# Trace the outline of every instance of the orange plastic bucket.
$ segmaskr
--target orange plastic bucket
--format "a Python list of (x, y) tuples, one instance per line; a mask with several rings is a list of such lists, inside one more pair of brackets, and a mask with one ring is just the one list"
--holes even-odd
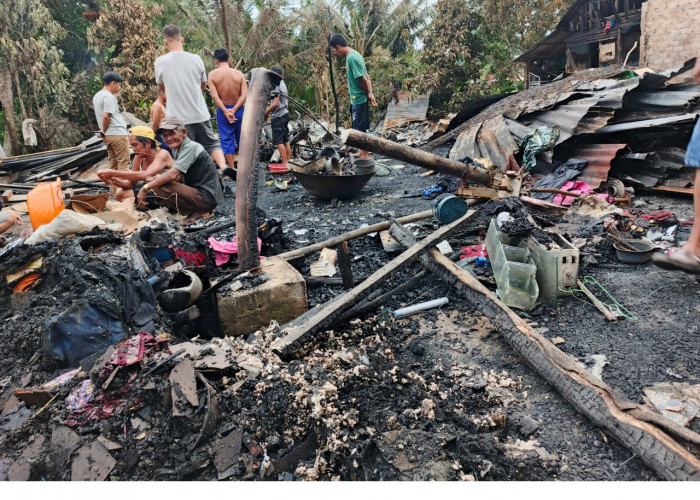
[(64, 204), (60, 177), (54, 181), (49, 183), (40, 183), (27, 194), (27, 203), (30, 220), (34, 230), (43, 225), (51, 222), (65, 208)]

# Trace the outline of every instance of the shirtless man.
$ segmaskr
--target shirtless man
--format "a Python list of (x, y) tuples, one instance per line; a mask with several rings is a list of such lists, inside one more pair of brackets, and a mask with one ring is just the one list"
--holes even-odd
[(225, 48), (219, 48), (214, 53), (214, 57), (217, 68), (209, 73), (208, 80), (210, 93), (217, 106), (217, 121), (222, 148), (227, 162), (230, 168), (234, 168), (234, 156), (238, 149), (240, 139), (241, 125), (247, 93), (247, 84), (243, 73), (230, 67), (229, 54)]
[(136, 154), (130, 171), (124, 171), (109, 169), (101, 172), (97, 175), (105, 184), (116, 186), (115, 198), (120, 201), (137, 195), (141, 185), (162, 172), (172, 167), (174, 162), (172, 156), (164, 150), (159, 148), (159, 144), (156, 142), (154, 130), (145, 126), (135, 126), (130, 129), (129, 144)]
[(170, 149), (164, 142), (158, 131), (161, 121), (166, 115), (166, 96), (164, 90), (158, 87), (158, 93), (156, 101), (153, 102), (151, 108), (151, 127), (156, 135), (156, 139), (160, 144), (160, 148), (172, 155), (172, 151)]

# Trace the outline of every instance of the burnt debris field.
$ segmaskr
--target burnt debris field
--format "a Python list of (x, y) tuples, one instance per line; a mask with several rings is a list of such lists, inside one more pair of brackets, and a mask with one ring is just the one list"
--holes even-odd
[[(349, 139), (357, 147), (375, 148), (368, 183), (352, 196), (313, 196), (300, 179), (362, 176), (344, 148), (294, 166), (289, 173), (270, 173), (267, 161), (258, 163), (257, 200), (249, 213), (263, 258), (256, 269), (240, 269), (250, 242), (235, 242), (234, 208), (241, 178), (224, 181), (226, 200), (213, 217), (186, 227), (162, 208), (144, 212), (111, 201), (84, 176), (81, 185), (72, 174), (86, 168), (85, 157), (42, 170), (32, 163), (33, 175), (69, 175), (72, 188), (89, 188), (65, 198), (67, 207), (42, 234), (20, 236), (20, 229), (10, 231), (0, 252), (0, 356), (0, 480), (271, 480), (275, 481), (392, 480), (675, 480), (700, 478), (700, 385), (700, 289), (697, 276), (655, 268), (647, 254), (681, 246), (693, 222), (692, 181), (678, 156), (697, 116), (699, 93), (673, 80), (690, 66), (663, 73), (612, 71), (580, 75), (498, 101), (444, 130), (424, 120)], [(21, 176), (11, 197), (46, 178)], [(17, 159), (1, 168), (26, 169)], [(22, 214), (22, 196), (9, 205)], [(468, 172), (455, 177), (453, 162)]]

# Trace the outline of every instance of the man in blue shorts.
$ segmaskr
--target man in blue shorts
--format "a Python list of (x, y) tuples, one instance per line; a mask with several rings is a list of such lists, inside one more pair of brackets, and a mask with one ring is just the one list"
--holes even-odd
[[(681, 270), (695, 274), (700, 274), (700, 119), (696, 124), (687, 148), (685, 161), (686, 165), (696, 168), (694, 188), (694, 222), (688, 240), (682, 248), (669, 255), (659, 252), (652, 254), (652, 261), (658, 266), (666, 269)], [(694, 79), (700, 84), (700, 57), (698, 57), (694, 71)]]
[(234, 168), (235, 156), (238, 150), (240, 139), (242, 118), (244, 113), (244, 105), (247, 95), (247, 85), (244, 75), (240, 71), (230, 67), (229, 54), (225, 48), (220, 48), (214, 51), (214, 57), (217, 68), (210, 72), (208, 76), (209, 89), (212, 97), (217, 106), (217, 122), (221, 145), (229, 168)]
[[(372, 85), (363, 57), (356, 51), (348, 46), (347, 42), (342, 35), (336, 34), (330, 38), (329, 43), (331, 51), (336, 56), (346, 58), (347, 70), (347, 78), (351, 104), (352, 124), (352, 128), (361, 132), (366, 132), (369, 127), (369, 111), (368, 102), (374, 107), (378, 106), (372, 90)], [(361, 150), (357, 153), (359, 158), (369, 158), (371, 153)]]

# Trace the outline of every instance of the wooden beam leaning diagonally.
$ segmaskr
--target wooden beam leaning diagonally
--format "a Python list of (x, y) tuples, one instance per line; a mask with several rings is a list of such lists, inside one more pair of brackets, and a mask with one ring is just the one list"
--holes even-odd
[(334, 299), (320, 308), (315, 308), (282, 327), (282, 336), (275, 341), (272, 346), (273, 351), (282, 357), (288, 356), (298, 344), (321, 328), (330, 325), (335, 318), (351, 307), (369, 293), (402, 266), (412, 261), (422, 253), (457, 231), (467, 222), (474, 212), (471, 211), (458, 220), (437, 230), (420, 242), (412, 246), (388, 263), (376, 271), (359, 285)]
[[(639, 457), (662, 477), (669, 480), (700, 480), (700, 461), (697, 457), (658, 426), (662, 427), (698, 446), (697, 434), (672, 422), (644, 407), (630, 401), (604, 382), (591, 374), (575, 359), (562, 351), (524, 321), (477, 280), (435, 249), (431, 249), (428, 253), (421, 256), (421, 261), (428, 268), (474, 303), (499, 330), (501, 334), (516, 352), (541, 376), (556, 389), (578, 412), (583, 414)], [(412, 234), (395, 222), (390, 230), (391, 235), (404, 246), (414, 246), (416, 241)]]
[[(288, 261), (307, 256), (325, 248), (332, 248), (342, 243), (375, 232), (379, 232), (390, 228), (391, 221), (384, 221), (343, 234), (309, 246), (278, 254), (277, 257)], [(409, 223), (416, 222), (433, 217), (433, 210), (427, 210), (422, 212), (412, 214), (398, 219), (401, 223)]]

